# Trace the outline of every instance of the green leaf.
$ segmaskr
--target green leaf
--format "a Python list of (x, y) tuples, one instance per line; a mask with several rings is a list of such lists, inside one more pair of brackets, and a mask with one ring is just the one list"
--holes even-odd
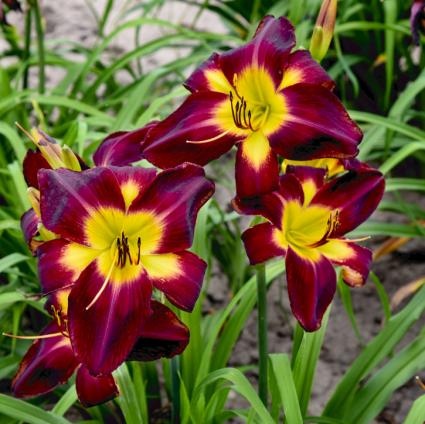
[(21, 163), (26, 153), (25, 143), (19, 136), (15, 129), (11, 127), (11, 126), (4, 122), (0, 122), (0, 133), (8, 140), (10, 145), (14, 151), (16, 158)]
[(347, 314), (354, 332), (358, 341), (363, 345), (363, 339), (359, 330), (355, 314), (354, 313), (350, 288), (345, 284), (342, 278), (342, 272), (340, 271), (338, 275), (338, 283), (337, 287), (345, 310)]
[(368, 221), (363, 224), (353, 231), (349, 233), (349, 236), (355, 238), (369, 236), (406, 237), (423, 237), (423, 232), (418, 228), (412, 225)]
[(379, 298), (383, 308), (385, 320), (385, 322), (388, 322), (391, 317), (391, 308), (390, 303), (387, 292), (386, 292), (385, 288), (375, 273), (371, 272), (370, 273), (370, 277), (375, 285)]
[(416, 140), (423, 141), (425, 138), (425, 132), (410, 125), (402, 123), (398, 120), (393, 118), (380, 116), (372, 113), (356, 111), (351, 110), (349, 113), (352, 118), (357, 121), (370, 123), (390, 129), (394, 131), (412, 138)]
[(136, 391), (134, 386), (126, 363), (124, 363), (113, 373), (119, 388), (120, 395), (117, 399), (117, 401), (125, 418), (126, 424), (143, 424), (143, 415), (136, 395)]
[(73, 383), (65, 393), (59, 400), (55, 405), (52, 410), (52, 412), (58, 415), (63, 416), (76, 401), (78, 398), (75, 385)]
[(392, 352), (394, 348), (403, 337), (411, 326), (417, 321), (422, 314), (425, 308), (425, 286), (423, 286), (404, 309), (390, 319), (385, 327), (381, 331), (365, 348), (357, 358), (341, 380), (331, 398), (325, 408), (323, 415), (328, 417), (337, 418), (342, 418), (344, 411), (344, 406), (348, 405), (349, 401), (353, 394), (355, 389), (361, 380), (365, 377), (382, 361)]
[(301, 412), (303, 416), (306, 414), (309, 402), (316, 369), (317, 362), (319, 357), (325, 334), (329, 317), (331, 307), (329, 307), (323, 318), (321, 328), (314, 332), (310, 333), (303, 331), (303, 338), (299, 347), (294, 363), (293, 371), (294, 379), (299, 399)]
[(379, 168), (382, 173), (386, 174), (405, 159), (410, 156), (416, 152), (421, 150), (425, 150), (425, 144), (418, 142), (413, 142), (403, 147), (396, 152), (392, 154), (390, 158), (385, 161)]
[(404, 384), (418, 372), (422, 370), (425, 362), (425, 334), (423, 334), (392, 358), (389, 362), (370, 378), (363, 388), (356, 393), (350, 406), (345, 413), (345, 419), (348, 423), (355, 424), (367, 424), (371, 422), (385, 406), (390, 398), (393, 392)]
[(30, 259), (28, 256), (23, 255), (19, 253), (12, 253), (0, 259), (0, 273), (5, 271), (9, 268), (21, 262), (26, 261)]
[(403, 424), (423, 424), (424, 421), (425, 423), (425, 395), (423, 395), (415, 401), (412, 406)]
[(302, 416), (297, 393), (289, 360), (288, 355), (284, 354), (272, 354), (269, 355), (271, 366), (271, 370), (273, 371), (273, 375), (280, 394), (281, 404), (283, 405), (285, 417), (288, 423), (295, 424), (303, 424)]
[[(385, 32), (385, 55), (386, 59), (385, 63), (386, 69), (386, 83), (385, 98), (384, 105), (387, 110), (390, 102), (390, 98), (392, 90), (392, 86), (394, 77), (394, 73), (395, 39), (395, 31), (388, 29)], [(383, 4), (384, 9), (385, 21), (386, 25), (395, 25), (397, 18), (397, 0), (386, 0)]]
[(390, 192), (400, 190), (423, 191), (425, 191), (425, 180), (421, 179), (407, 178), (387, 178), (386, 181), (386, 192)]
[(271, 416), (261, 401), (251, 384), (243, 374), (239, 370), (232, 368), (224, 368), (213, 372), (208, 375), (195, 390), (192, 400), (192, 405), (197, 405), (205, 390), (205, 386), (216, 382), (223, 379), (231, 383), (231, 388), (245, 398), (248, 402), (253, 411), (257, 414), (262, 424), (275, 424)]
[(28, 424), (70, 424), (70, 422), (62, 417), (51, 412), (47, 412), (42, 409), (22, 400), (16, 399), (6, 395), (0, 394), (0, 413), (24, 422)]

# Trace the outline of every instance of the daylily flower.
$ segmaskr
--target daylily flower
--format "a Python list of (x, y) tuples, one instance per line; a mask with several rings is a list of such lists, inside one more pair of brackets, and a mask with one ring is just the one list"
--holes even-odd
[[(74, 152), (66, 145), (62, 146), (54, 139), (38, 128), (33, 128), (30, 133), (21, 128), (38, 149), (34, 150), (29, 149), (23, 161), (23, 174), (29, 188), (28, 193), (32, 208), (21, 217), (21, 226), (25, 240), (34, 255), (36, 248), (43, 242), (55, 237), (42, 226), (40, 218), (38, 172), (42, 169), (56, 169), (63, 168), (78, 171), (90, 168), (87, 164)], [(144, 127), (133, 131), (112, 133), (105, 138), (93, 154), (93, 159), (95, 166), (122, 166), (129, 165), (142, 159), (140, 141), (156, 123), (150, 123)]]
[(286, 257), (286, 274), (290, 303), (294, 315), (306, 331), (315, 331), (320, 327), (322, 318), (335, 293), (336, 285), (336, 275), (332, 264), (341, 266), (343, 281), (354, 288), (365, 284), (372, 256), (371, 251), (344, 237), (348, 233), (368, 218), (380, 202), (384, 189), (384, 180), (382, 174), (378, 171), (370, 169), (349, 172), (325, 183), (325, 170), (317, 168), (289, 166), (286, 174), (281, 177), (279, 189), (258, 199), (256, 205), (248, 204), (240, 199), (235, 199), (235, 207), (240, 213), (262, 215), (270, 221), (250, 228), (243, 233), (242, 238), (251, 264), (257, 264), (275, 257)]
[[(23, 358), (18, 371), (12, 382), (12, 391), (16, 397), (32, 397), (47, 393), (52, 390), (58, 385), (66, 383), (76, 369), (76, 390), (80, 401), (84, 406), (88, 407), (105, 402), (117, 396), (119, 392), (112, 374), (97, 377), (90, 374), (86, 366), (80, 362), (73, 352), (67, 328), (67, 308), (69, 289), (61, 289), (51, 295), (48, 303), (54, 319), (41, 333), (40, 336), (18, 337), (34, 339), (33, 343)], [(189, 331), (170, 309), (156, 301), (152, 301), (152, 313), (141, 327), (137, 342), (129, 359), (134, 359), (146, 361), (153, 360), (163, 357), (171, 357), (182, 352), (188, 344), (189, 338)]]
[(342, 104), (332, 92), (334, 83), (322, 68), (311, 57), (309, 51), (301, 50), (290, 53), (295, 45), (294, 28), (287, 19), (267, 16), (261, 22), (253, 39), (245, 45), (220, 55), (215, 53), (190, 76), (185, 85), (192, 93), (177, 110), (151, 130), (142, 144), (143, 156), (159, 168), (169, 168), (186, 161), (204, 165), (222, 155), (237, 143), (236, 172), (237, 195), (244, 198), (268, 192), (277, 188), (279, 168), (277, 154), (292, 160), (307, 160), (324, 157), (347, 158), (356, 155), (362, 136), (360, 129), (349, 117)]
[(75, 354), (93, 375), (109, 374), (126, 358), (137, 340), (139, 332), (151, 313), (151, 299), (153, 287), (163, 292), (172, 303), (183, 310), (192, 310), (200, 291), (206, 266), (205, 262), (187, 250), (192, 243), (196, 218), (199, 209), (213, 193), (214, 185), (205, 178), (202, 168), (192, 164), (185, 164), (157, 175), (156, 170), (131, 167), (98, 167), (80, 172), (63, 169), (39, 171), (41, 221), (47, 229), (61, 237), (42, 244), (37, 250), (39, 257), (39, 275), (45, 294), (62, 287), (65, 280), (70, 287), (68, 325), (71, 342)]
[(420, 37), (420, 33), (425, 34), (425, 0), (414, 0), (411, 8), (410, 21), (410, 25), (414, 43), (419, 46)]

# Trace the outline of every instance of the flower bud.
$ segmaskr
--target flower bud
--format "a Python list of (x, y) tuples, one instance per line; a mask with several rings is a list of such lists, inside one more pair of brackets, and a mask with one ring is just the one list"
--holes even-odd
[(425, 34), (425, 0), (414, 0), (411, 7), (410, 21), (410, 25), (413, 39), (415, 45), (420, 45), (420, 33)]
[(310, 51), (314, 59), (320, 62), (325, 57), (330, 45), (333, 36), (336, 19), (337, 7), (337, 0), (323, 0), (321, 8), (312, 35), (310, 46)]

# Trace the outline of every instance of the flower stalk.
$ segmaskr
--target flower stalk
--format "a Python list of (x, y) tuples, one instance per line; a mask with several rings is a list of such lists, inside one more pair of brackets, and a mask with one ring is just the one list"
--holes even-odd
[(258, 324), (258, 338), (259, 360), (259, 396), (265, 406), (267, 406), (268, 400), (268, 364), (267, 360), (268, 352), (267, 323), (267, 289), (266, 282), (265, 265), (263, 263), (257, 267), (257, 294)]

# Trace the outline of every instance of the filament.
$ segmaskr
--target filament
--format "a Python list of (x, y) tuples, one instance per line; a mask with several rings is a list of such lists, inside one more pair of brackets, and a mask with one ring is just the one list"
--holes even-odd
[(224, 136), (230, 132), (230, 130), (227, 130), (223, 132), (214, 137), (208, 139), (200, 140), (187, 140), (186, 143), (193, 144), (203, 144), (212, 142), (217, 140)]
[(3, 332), (2, 335), (8, 337), (16, 339), (32, 340), (45, 339), (51, 338), (59, 336), (63, 336), (63, 333), (61, 332), (47, 334), (43, 335), (31, 336), (23, 336), (15, 335), (8, 333)]
[(90, 303), (85, 309), (86, 311), (90, 309), (96, 302), (104, 291), (109, 281), (115, 264), (115, 261), (116, 253), (115, 256), (113, 260), (107, 275), (101, 287), (93, 299)]

